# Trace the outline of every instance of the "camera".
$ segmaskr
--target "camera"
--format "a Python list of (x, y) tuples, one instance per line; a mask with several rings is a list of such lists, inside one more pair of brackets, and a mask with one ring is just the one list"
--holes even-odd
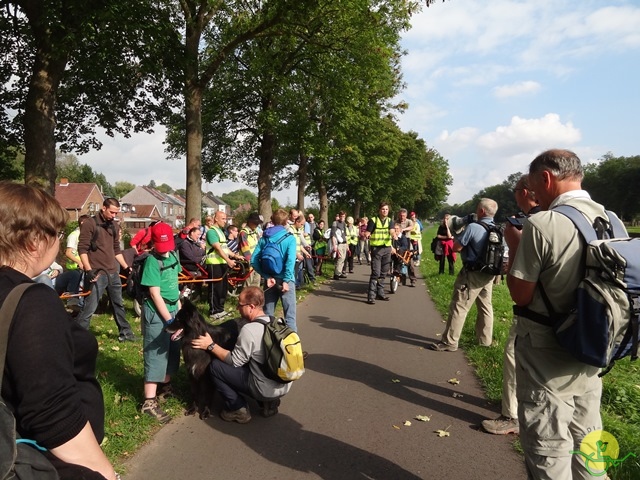
[(476, 217), (475, 212), (462, 217), (460, 217), (453, 215), (449, 216), (448, 224), (449, 230), (455, 234), (455, 235), (459, 235), (465, 228), (469, 223), (476, 221)]
[(520, 230), (523, 228), (523, 222), (526, 217), (526, 215), (521, 212), (520, 212), (515, 215), (515, 216), (511, 217), (507, 217), (507, 221), (517, 229)]

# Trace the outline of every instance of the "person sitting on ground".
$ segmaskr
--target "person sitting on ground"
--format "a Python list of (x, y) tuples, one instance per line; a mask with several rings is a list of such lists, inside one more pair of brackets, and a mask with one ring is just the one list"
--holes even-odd
[[(17, 432), (24, 438), (32, 440), (47, 450), (44, 454), (57, 470), (61, 479), (115, 480), (119, 477), (100, 447), (104, 434), (104, 404), (101, 388), (95, 377), (95, 368), (99, 345), (94, 335), (76, 323), (65, 311), (56, 293), (52, 289), (36, 284), (27, 290), (18, 304), (9, 329), (4, 373), (1, 388), (1, 396), (15, 417)], [(0, 182), (0, 305), (15, 287), (27, 283), (51, 265), (59, 250), (67, 213), (52, 196), (37, 188), (23, 184)]]
[(266, 352), (263, 340), (265, 326), (258, 319), (269, 321), (270, 319), (263, 309), (265, 299), (262, 290), (257, 287), (246, 287), (240, 294), (237, 307), (242, 318), (248, 321), (241, 329), (235, 347), (230, 351), (214, 343), (208, 333), (192, 341), (193, 348), (207, 350), (214, 358), (209, 370), (216, 388), (224, 400), (224, 408), (220, 414), (221, 419), (230, 422), (247, 423), (252, 419), (245, 396), (257, 400), (263, 416), (268, 417), (277, 414), (281, 398), (290, 391), (291, 383), (284, 384), (267, 378), (263, 372), (262, 367), (266, 360)]
[[(76, 295), (80, 292), (80, 284), (82, 277), (82, 270), (77, 269), (64, 272), (62, 267), (55, 261), (39, 275), (33, 278), (34, 282), (46, 284), (51, 288), (55, 289), (58, 295), (65, 293)], [(78, 297), (71, 297), (67, 303), (67, 307), (71, 309), (76, 313), (80, 311), (79, 301)]]
[(199, 227), (193, 227), (189, 232), (186, 240), (181, 243), (178, 250), (180, 258), (180, 262), (189, 272), (196, 273), (201, 272), (197, 265), (202, 265), (205, 254), (205, 250), (199, 241), (200, 235), (200, 231)]

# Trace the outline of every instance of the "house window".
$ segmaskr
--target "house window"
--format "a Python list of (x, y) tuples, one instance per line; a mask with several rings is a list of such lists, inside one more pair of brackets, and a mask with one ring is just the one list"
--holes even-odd
[(167, 214), (167, 205), (165, 204), (163, 204), (163, 216), (166, 216)]

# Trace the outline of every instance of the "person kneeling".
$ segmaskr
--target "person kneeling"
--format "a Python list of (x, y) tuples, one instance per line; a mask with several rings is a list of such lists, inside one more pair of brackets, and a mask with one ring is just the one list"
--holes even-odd
[(216, 389), (224, 398), (224, 408), (220, 415), (223, 420), (231, 422), (248, 423), (251, 417), (245, 396), (255, 399), (261, 408), (263, 416), (268, 417), (277, 414), (280, 398), (290, 391), (291, 383), (283, 384), (266, 377), (261, 366), (267, 360), (263, 340), (265, 326), (258, 319), (270, 320), (263, 310), (265, 296), (259, 287), (247, 287), (240, 294), (237, 307), (242, 318), (248, 322), (242, 327), (235, 347), (230, 351), (214, 343), (208, 333), (192, 341), (193, 348), (208, 350), (214, 359), (210, 365), (210, 372)]

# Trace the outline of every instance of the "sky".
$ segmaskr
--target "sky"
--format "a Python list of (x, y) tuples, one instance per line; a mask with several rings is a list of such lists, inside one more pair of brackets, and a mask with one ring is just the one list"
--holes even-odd
[[(447, 160), (453, 181), (447, 201), (451, 204), (465, 202), (484, 187), (501, 183), (512, 173), (527, 171), (527, 166), (536, 155), (549, 148), (567, 148), (575, 151), (584, 163), (595, 162), (609, 152), (616, 156), (640, 155), (639, 135), (640, 93), (640, 0), (494, 0), (487, 2), (472, 0), (448, 0), (433, 4), (412, 17), (412, 28), (403, 35), (402, 44), (407, 53), (402, 60), (403, 79), (406, 87), (399, 97), (410, 105), (398, 119), (402, 131), (413, 131)], [(164, 130), (159, 126), (154, 134), (132, 135), (130, 139), (102, 137), (103, 149), (80, 156), (79, 160), (105, 175), (110, 183), (124, 180), (140, 185), (153, 180), (158, 184), (167, 183), (175, 189), (184, 188), (186, 173), (184, 160), (167, 160), (164, 151)], [(202, 185), (217, 195), (248, 186), (229, 182)], [(282, 204), (295, 203), (295, 188), (273, 194)]]

